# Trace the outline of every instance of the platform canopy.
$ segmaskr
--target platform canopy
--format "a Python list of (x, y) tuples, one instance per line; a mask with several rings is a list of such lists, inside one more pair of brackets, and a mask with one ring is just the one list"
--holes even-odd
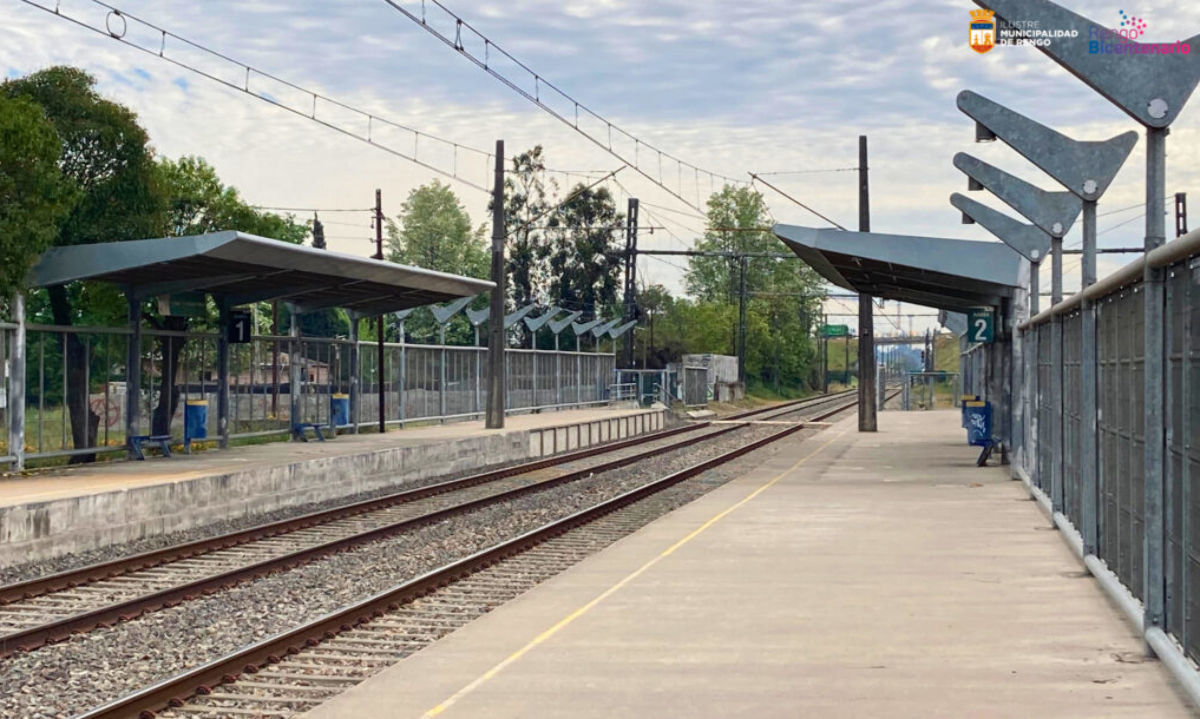
[(918, 304), (951, 311), (964, 311), (977, 307), (998, 306), (1019, 287), (1020, 256), (1000, 242), (993, 242), (856, 232), (776, 224), (773, 231), (788, 247), (826, 279), (838, 286), (875, 297)]
[(184, 292), (205, 292), (229, 306), (276, 300), (292, 303), (300, 313), (339, 307), (368, 316), (479, 294), (492, 288), (491, 282), (298, 245), (232, 231), (199, 235), (61, 247), (47, 250), (33, 270), (33, 285), (47, 287), (82, 280), (111, 282), (122, 287), (134, 299)]

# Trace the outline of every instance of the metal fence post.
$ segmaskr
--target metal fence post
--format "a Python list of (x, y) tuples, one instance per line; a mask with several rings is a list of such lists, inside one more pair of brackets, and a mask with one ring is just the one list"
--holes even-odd
[[(1061, 315), (1054, 314), (1050, 319), (1050, 379), (1051, 425), (1050, 430), (1052, 447), (1051, 464), (1051, 494), (1053, 510), (1061, 512), (1064, 508), (1065, 488), (1064, 466), (1063, 419), (1064, 409), (1062, 364), (1063, 360), (1063, 335)], [(1062, 276), (1063, 270), (1062, 237), (1052, 237), (1052, 274), (1051, 309), (1062, 301)]]
[[(1144, 585), (1144, 623), (1147, 628), (1163, 626), (1165, 605), (1164, 540), (1165, 519), (1164, 492), (1166, 481), (1164, 410), (1165, 377), (1164, 366), (1164, 322), (1165, 270), (1146, 265), (1144, 271), (1144, 402)], [(1165, 243), (1165, 146), (1167, 129), (1147, 127), (1146, 226), (1145, 249), (1147, 253)]]
[(356, 315), (352, 315), (350, 322), (350, 330), (349, 337), (350, 341), (348, 362), (349, 368), (349, 393), (350, 417), (353, 427), (351, 431), (355, 434), (359, 433), (359, 427), (361, 419), (361, 390), (359, 378), (360, 350), (359, 346), (360, 318)]
[[(1098, 451), (1097, 430), (1098, 354), (1095, 307), (1092, 301), (1084, 298), (1081, 308), (1081, 368), (1080, 483), (1082, 493), (1080, 525), (1085, 555), (1096, 553), (1098, 534)], [(1096, 201), (1084, 200), (1083, 205), (1083, 249), (1082, 286), (1087, 288), (1096, 282)]]
[(441, 347), (439, 357), (439, 413), (443, 423), (447, 412), (446, 381), (447, 383), (447, 353), (445, 333), (445, 324), (441, 324), (439, 332), (439, 338)]
[(17, 471), (24, 469), (25, 440), (25, 397), (26, 375), (26, 332), (25, 299), (22, 294), (16, 293), (11, 303), (11, 314), (16, 327), (10, 335), (9, 361), (10, 365), (7, 399), (9, 416), (8, 441), (9, 452), (14, 458), (13, 469)]
[(290, 305), (289, 310), (290, 319), (288, 351), (289, 377), (289, 422), (290, 428), (294, 433), (297, 423), (301, 421), (300, 412), (300, 365), (301, 361), (299, 340), (300, 334), (299, 322), (296, 308)]
[(398, 325), (400, 346), (398, 376), (398, 417), (402, 424), (406, 418), (406, 382), (407, 358), (404, 322), (402, 319)]

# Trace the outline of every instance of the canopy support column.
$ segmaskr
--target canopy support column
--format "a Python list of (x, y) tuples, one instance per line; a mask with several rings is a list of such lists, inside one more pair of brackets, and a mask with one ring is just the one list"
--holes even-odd
[(135, 456), (130, 438), (140, 433), (140, 385), (141, 363), (140, 359), (141, 339), (142, 309), (140, 300), (131, 289), (127, 289), (126, 294), (128, 301), (128, 316), (131, 333), (128, 337), (126, 367), (126, 413), (125, 422), (126, 444), (130, 451), (131, 458)]
[(219, 317), (217, 342), (218, 404), (217, 408), (219, 445), (221, 449), (227, 448), (229, 441), (229, 414), (230, 394), (229, 371), (230, 367), (229, 349), (230, 309), (227, 303), (221, 302), (219, 308)]
[(25, 299), (23, 294), (15, 293), (10, 306), (12, 319), (16, 326), (10, 335), (9, 362), (10, 367), (7, 402), (9, 415), (8, 442), (9, 452), (14, 458), (12, 465), (12, 470), (19, 471), (24, 470), (25, 426), (26, 347)]

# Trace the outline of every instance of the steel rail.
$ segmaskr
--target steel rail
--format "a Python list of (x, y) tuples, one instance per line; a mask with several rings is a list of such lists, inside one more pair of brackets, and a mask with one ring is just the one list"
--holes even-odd
[[(251, 645), (79, 715), (74, 719), (152, 719), (158, 711), (183, 704), (187, 697), (208, 692), (215, 686), (236, 681), (243, 673), (251, 673), (307, 646), (313, 646), (371, 620), (473, 573), (528, 550), (544, 542), (720, 465), (800, 431), (806, 425), (797, 424), (634, 489), (429, 572), (313, 621)], [(817, 422), (857, 405), (851, 402), (817, 417)]]
[[(632, 464), (648, 458), (682, 449), (742, 429), (736, 425), (667, 445), (570, 472), (563, 475), (461, 503), (251, 563), (10, 633), (0, 637), (0, 658), (39, 647), (97, 627), (124, 621), (281, 570), (290, 569), (326, 556), (452, 517)], [(601, 452), (584, 451), (413, 490), (392, 497), (405, 496), (405, 502), (530, 472), (536, 469), (586, 458)], [(604, 446), (609, 451), (709, 426), (703, 423), (634, 439)], [(802, 408), (776, 406), (737, 415), (743, 417), (777, 411), (781, 416)], [(290, 529), (277, 531), (265, 536), (275, 536), (301, 528), (293, 524)], [(811, 404), (835, 399), (826, 396)], [(302, 526), (320, 525), (319, 520)]]

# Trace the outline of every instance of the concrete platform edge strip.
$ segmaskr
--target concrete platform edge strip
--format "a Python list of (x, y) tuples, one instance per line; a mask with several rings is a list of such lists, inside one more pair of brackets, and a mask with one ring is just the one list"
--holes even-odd
[(1040, 488), (1036, 487), (1023, 469), (1014, 465), (1014, 473), (1025, 485), (1030, 494), (1051, 518), (1066, 543), (1105, 592), (1117, 605), (1130, 623), (1143, 637), (1150, 652), (1162, 662), (1195, 707), (1200, 708), (1200, 669), (1188, 658), (1175, 640), (1158, 627), (1144, 628), (1144, 606), (1107, 566), (1102, 559), (1094, 554), (1084, 554), (1082, 537), (1071, 521), (1060, 512), (1053, 512), (1049, 498)]

